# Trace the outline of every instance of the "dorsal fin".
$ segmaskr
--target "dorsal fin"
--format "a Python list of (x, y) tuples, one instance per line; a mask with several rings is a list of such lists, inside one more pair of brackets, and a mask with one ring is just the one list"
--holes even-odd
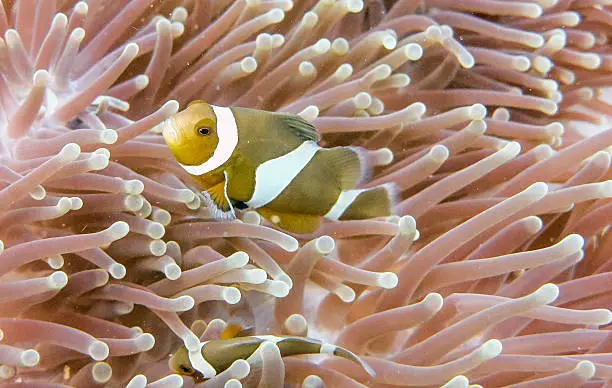
[(286, 114), (279, 114), (278, 116), (282, 123), (284, 127), (291, 131), (295, 135), (299, 138), (305, 141), (313, 141), (318, 142), (320, 139), (320, 135), (315, 127), (310, 123), (300, 117), (301, 116)]

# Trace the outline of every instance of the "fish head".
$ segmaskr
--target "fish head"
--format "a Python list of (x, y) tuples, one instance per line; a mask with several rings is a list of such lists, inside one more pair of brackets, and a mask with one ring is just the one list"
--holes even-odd
[(202, 164), (211, 158), (217, 148), (219, 141), (217, 130), (217, 118), (211, 106), (200, 100), (192, 102), (184, 109), (166, 120), (162, 125), (163, 129), (162, 134), (167, 145), (178, 162), (186, 166), (194, 166)]
[(185, 376), (189, 376), (193, 378), (196, 382), (204, 379), (201, 373), (195, 370), (192, 365), (189, 359), (189, 353), (187, 349), (183, 344), (171, 355), (169, 362), (169, 367), (174, 373)]

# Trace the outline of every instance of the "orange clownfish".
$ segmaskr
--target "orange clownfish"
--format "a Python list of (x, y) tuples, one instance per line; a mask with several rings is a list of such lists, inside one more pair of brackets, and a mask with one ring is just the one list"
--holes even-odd
[(202, 186), (207, 205), (216, 219), (235, 219), (234, 207), (253, 208), (262, 216), (283, 229), (296, 233), (313, 233), (319, 228), (321, 217), (332, 220), (351, 220), (372, 218), (392, 215), (394, 185), (388, 184), (366, 189), (354, 189), (366, 178), (371, 168), (364, 148), (351, 146), (324, 148), (318, 145), (321, 136), (313, 125), (296, 115), (238, 107), (219, 107), (197, 100), (161, 124), (164, 139), (178, 163)]

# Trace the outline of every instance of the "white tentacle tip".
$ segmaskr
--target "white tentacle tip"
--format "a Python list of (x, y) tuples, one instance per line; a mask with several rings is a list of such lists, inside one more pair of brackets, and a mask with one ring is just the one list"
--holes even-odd
[(175, 374), (170, 374), (160, 379), (155, 381), (155, 385), (157, 386), (171, 388), (179, 388), (183, 386), (184, 382), (183, 378), (181, 375)]
[(416, 220), (411, 216), (403, 216), (399, 219), (398, 224), (398, 232), (400, 235), (407, 236), (413, 234), (416, 228)]
[(486, 342), (478, 349), (480, 357), (484, 360), (489, 360), (494, 358), (501, 354), (503, 347), (500, 341), (495, 339), (491, 339)]
[(47, 70), (37, 70), (34, 74), (33, 79), (33, 83), (35, 87), (45, 87), (49, 84), (50, 76)]
[(396, 274), (391, 272), (385, 272), (380, 274), (378, 278), (377, 283), (380, 287), (387, 289), (392, 289), (396, 287), (398, 283), (398, 278)]
[(472, 120), (482, 120), (486, 117), (487, 113), (487, 108), (482, 104), (475, 104), (469, 107), (469, 115)]
[(513, 141), (511, 142), (510, 142), (499, 151), (501, 151), (509, 158), (513, 158), (517, 156), (521, 151), (521, 146), (519, 142)]
[(301, 335), (307, 332), (308, 328), (308, 322), (302, 314), (292, 314), (285, 320), (284, 325), (285, 329), (287, 330), (289, 334), (294, 335)]
[(143, 333), (136, 338), (137, 347), (141, 352), (145, 352), (153, 348), (153, 347), (155, 343), (155, 338), (152, 334), (148, 333)]
[(422, 56), (424, 51), (421, 45), (415, 43), (411, 43), (404, 46), (403, 53), (406, 58), (413, 61), (419, 60)]
[(447, 160), (450, 155), (450, 151), (449, 150), (446, 146), (442, 145), (436, 145), (431, 148), (431, 149), (428, 154), (428, 157), (435, 162), (440, 164)]
[(101, 341), (95, 340), (97, 341), (92, 342), (88, 349), (88, 353), (93, 360), (99, 361), (103, 360), (107, 358), (109, 354), (109, 348), (107, 344)]
[(331, 43), (329, 39), (323, 38), (316, 42), (313, 46), (314, 50), (319, 54), (323, 54), (327, 52), (331, 49)]
[(39, 354), (36, 350), (32, 349), (28, 349), (24, 351), (20, 354), (19, 360), (20, 366), (27, 367), (33, 367), (37, 365), (38, 364), (40, 360), (40, 356)]
[(52, 21), (51, 29), (64, 28), (66, 27), (68, 21), (68, 17), (65, 14), (61, 13), (57, 13), (54, 17)]
[(138, 54), (140, 49), (138, 45), (138, 44), (132, 42), (127, 44), (123, 50), (122, 55), (127, 57), (131, 59), (131, 60), (135, 58)]
[(237, 379), (242, 379), (246, 377), (247, 377), (250, 372), (250, 365), (246, 360), (240, 359), (233, 362), (230, 367), (232, 376)]
[(542, 286), (530, 295), (534, 297), (537, 304), (545, 305), (554, 302), (559, 295), (559, 287), (551, 283), (547, 283)]
[(265, 283), (268, 283), (267, 292), (275, 297), (279, 298), (283, 298), (287, 296), (292, 288), (288, 284), (282, 281), (274, 280), (269, 280)]
[(598, 191), (600, 196), (605, 198), (610, 197), (612, 197), (612, 180), (607, 180), (607, 181), (599, 183), (598, 186)]
[(572, 372), (580, 378), (585, 381), (590, 379), (595, 376), (596, 368), (592, 361), (582, 360), (584, 361), (580, 361)]
[(227, 257), (228, 264), (233, 268), (240, 268), (248, 264), (249, 258), (249, 257), (247, 253), (242, 251), (239, 251)]
[(86, 14), (88, 11), (88, 4), (84, 1), (79, 1), (74, 7), (74, 12), (82, 14)]
[(126, 222), (122, 221), (118, 221), (114, 223), (109, 227), (108, 227), (107, 231), (113, 235), (113, 238), (118, 239), (125, 237), (129, 232), (129, 226)]
[(283, 273), (275, 277), (276, 280), (286, 283), (291, 289), (293, 286), (293, 282), (291, 278), (285, 273)]
[(226, 388), (242, 388), (243, 386), (241, 382), (237, 379), (232, 378), (232, 379), (226, 381), (223, 387)]
[(390, 149), (385, 147), (380, 149), (376, 151), (376, 165), (381, 166), (383, 166), (391, 164), (394, 159), (394, 155), (393, 153)]
[(427, 109), (425, 104), (421, 102), (417, 102), (412, 104), (407, 108), (409, 109), (418, 117), (422, 116), (426, 113)]
[(584, 245), (584, 239), (581, 235), (577, 234), (572, 234), (567, 236), (557, 244), (562, 244), (565, 249), (570, 253), (576, 252), (582, 249)]
[(529, 216), (525, 218), (524, 217), (523, 221), (526, 228), (529, 234), (532, 235), (538, 232), (542, 229), (543, 225), (543, 221), (539, 217), (535, 216)]
[(536, 182), (524, 190), (523, 193), (526, 193), (535, 197), (534, 199), (537, 200), (543, 198), (548, 192), (548, 186), (546, 183), (542, 182)]
[(258, 65), (256, 60), (255, 58), (251, 56), (247, 56), (240, 61), (241, 70), (245, 73), (248, 74), (252, 73), (256, 70)]
[(111, 145), (109, 144), (114, 144), (118, 139), (118, 134), (115, 130), (111, 129), (107, 129), (100, 131), (99, 137), (99, 141), (104, 144)]
[(68, 281), (68, 276), (65, 272), (59, 271), (53, 273), (47, 277), (47, 284), (50, 289), (55, 290), (59, 290), (63, 288), (67, 285)]
[[(487, 129), (487, 125), (485, 121), (483, 120), (474, 120), (469, 123), (469, 124), (466, 129), (467, 130), (471, 133), (477, 136), (481, 135), (485, 133)], [(519, 147), (519, 151), (520, 153), (520, 149)]]
[(134, 79), (135, 84), (138, 90), (142, 90), (146, 88), (149, 84), (150, 80), (148, 76), (146, 74), (137, 75)]
[(318, 107), (314, 105), (310, 105), (303, 110), (299, 113), (297, 115), (309, 122), (311, 122), (315, 120), (319, 116), (320, 112)]
[(442, 388), (465, 388), (469, 387), (469, 382), (468, 378), (462, 375), (458, 375), (453, 378), (441, 387)]
[(297, 251), (299, 247), (299, 243), (298, 240), (291, 236), (285, 236), (287, 237), (286, 241), (283, 241), (281, 248), (289, 252), (293, 252)]
[(320, 388), (325, 387), (325, 384), (323, 380), (319, 376), (315, 375), (309, 375), (304, 379), (302, 383), (301, 388)]
[(15, 374), (15, 367), (8, 365), (0, 365), (0, 380), (6, 380), (12, 378)]
[(60, 158), (64, 160), (69, 162), (74, 160), (80, 155), (81, 149), (79, 145), (75, 143), (69, 143), (64, 146), (60, 151), (58, 155)]
[(108, 273), (115, 279), (123, 279), (125, 276), (127, 272), (126, 268), (123, 264), (117, 263), (113, 263), (107, 270)]
[(426, 307), (429, 311), (436, 312), (440, 310), (443, 307), (444, 301), (443, 297), (438, 293), (431, 293), (427, 295), (426, 296), (422, 302)]
[(228, 287), (223, 290), (222, 295), (223, 299), (229, 304), (234, 304), (238, 303), (241, 299), (241, 294), (239, 289), (234, 287)]
[(282, 9), (278, 8), (273, 8), (275, 9), (270, 10), (266, 15), (270, 23), (280, 23), (285, 17), (285, 13)]
[(265, 270), (258, 268), (255, 269), (245, 270), (245, 277), (244, 282), (252, 284), (260, 284), (264, 283), (267, 279), (267, 274)]
[(315, 246), (318, 252), (322, 254), (328, 254), (332, 252), (334, 250), (335, 246), (335, 242), (333, 238), (329, 236), (325, 235), (318, 238), (317, 239), (315, 243)]
[(126, 386), (126, 388), (145, 388), (147, 384), (147, 379), (144, 375), (140, 374), (135, 376), (130, 380)]
[(172, 25), (171, 21), (163, 17), (159, 18), (155, 25), (157, 34), (160, 34), (170, 32), (171, 26)]
[(179, 109), (179, 102), (175, 100), (168, 100), (160, 109), (164, 115), (168, 117), (177, 113)]
[(190, 310), (195, 306), (195, 302), (194, 298), (188, 295), (184, 295), (173, 299), (173, 302), (176, 306), (176, 311), (180, 311), (181, 312)]
[(112, 369), (110, 365), (105, 362), (98, 362), (92, 367), (91, 372), (91, 376), (95, 383), (100, 384), (104, 384), (108, 382), (112, 376)]

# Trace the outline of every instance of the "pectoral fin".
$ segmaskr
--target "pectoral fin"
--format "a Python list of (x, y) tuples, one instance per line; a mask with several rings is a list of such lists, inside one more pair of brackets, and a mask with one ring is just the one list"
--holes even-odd
[(264, 207), (256, 210), (262, 216), (274, 224), (279, 226), (281, 228), (294, 233), (301, 234), (310, 234), (316, 232), (320, 226), (321, 220), (321, 216), (303, 214), (287, 213), (281, 213)]
[(212, 216), (221, 220), (232, 220), (236, 218), (232, 204), (228, 196), (227, 191), (228, 178), (226, 172), (224, 172), (224, 179), (219, 183), (202, 192), (204, 196), (206, 204)]

